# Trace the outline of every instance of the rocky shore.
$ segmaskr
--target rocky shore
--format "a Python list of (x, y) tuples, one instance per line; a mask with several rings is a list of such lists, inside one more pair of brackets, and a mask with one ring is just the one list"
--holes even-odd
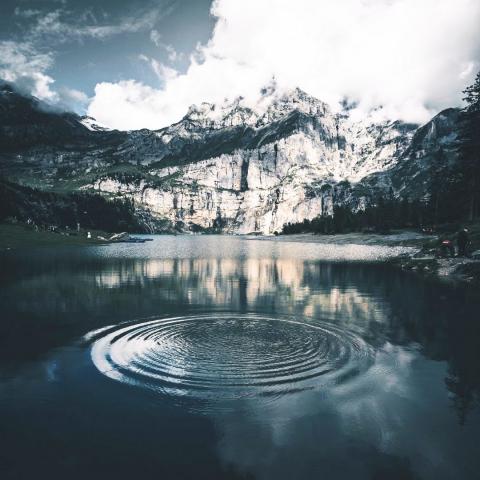
[(411, 271), (420, 274), (437, 278), (441, 280), (450, 281), (456, 281), (472, 283), (480, 283), (480, 255), (476, 254), (473, 258), (465, 257), (437, 258), (434, 256), (414, 256), (406, 255), (398, 257), (392, 260), (392, 264), (397, 266), (406, 271)]
[[(473, 250), (469, 257), (461, 257), (439, 258), (436, 254), (436, 246), (440, 240), (438, 235), (429, 235), (413, 231), (398, 231), (387, 235), (354, 233), (331, 235), (300, 234), (296, 235), (283, 235), (275, 238), (278, 242), (290, 242), (315, 243), (345, 245), (375, 245), (393, 247), (411, 247), (410, 253), (403, 253), (386, 260), (393, 265), (404, 270), (446, 281), (480, 283), (480, 250)], [(472, 243), (474, 249), (478, 246), (477, 229), (473, 227)], [(273, 237), (259, 237), (266, 240)]]

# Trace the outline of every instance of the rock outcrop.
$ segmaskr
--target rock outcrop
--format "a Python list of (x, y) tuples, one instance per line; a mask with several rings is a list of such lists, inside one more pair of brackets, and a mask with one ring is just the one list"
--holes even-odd
[[(234, 233), (271, 233), (281, 230), (285, 224), (332, 213), (335, 203), (347, 204), (354, 209), (359, 209), (383, 192), (392, 191), (396, 194), (424, 195), (429, 174), (440, 151), (451, 160), (458, 112), (455, 108), (443, 112), (423, 127), (399, 122), (374, 122), (370, 117), (358, 122), (351, 119), (348, 111), (334, 114), (328, 105), (297, 89), (282, 95), (269, 94), (254, 108), (248, 107), (241, 98), (222, 105), (204, 104), (192, 106), (181, 121), (158, 131), (143, 130), (128, 132), (109, 131), (88, 119), (69, 114), (42, 111), (22, 134), (26, 141), (14, 136), (15, 126), (9, 125), (9, 114), (0, 108), (0, 144), (9, 144), (2, 154), (2, 173), (15, 180), (34, 185), (39, 181), (44, 188), (93, 190), (102, 194), (128, 196), (139, 206), (180, 229), (197, 231), (212, 230)], [(28, 100), (12, 91), (0, 94), (0, 105), (19, 103), (28, 111)], [(50, 124), (64, 133), (64, 142), (58, 134), (53, 137), (45, 126)], [(32, 102), (29, 108), (39, 112), (38, 103)]]

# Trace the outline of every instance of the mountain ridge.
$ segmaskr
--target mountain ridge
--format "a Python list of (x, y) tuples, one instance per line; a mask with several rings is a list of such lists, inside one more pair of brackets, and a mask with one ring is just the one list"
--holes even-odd
[[(335, 204), (347, 205), (354, 210), (363, 208), (380, 194), (392, 191), (394, 195), (425, 196), (433, 158), (441, 148), (453, 162), (458, 109), (447, 109), (422, 126), (395, 121), (375, 122), (370, 119), (354, 122), (346, 112), (333, 113), (327, 104), (298, 89), (279, 95), (266, 96), (257, 111), (248, 107), (241, 98), (219, 105), (205, 103), (191, 107), (180, 121), (158, 130), (112, 131), (96, 125), (94, 120), (67, 113), (39, 111), (38, 103), (31, 101), (32, 114), (28, 115), (28, 99), (12, 90), (8, 94), (0, 93), (0, 144), (2, 148), (0, 173), (14, 181), (45, 189), (94, 191), (107, 196), (123, 196), (133, 199), (136, 205), (184, 230), (215, 230), (234, 233), (271, 233), (282, 230), (283, 225), (332, 213)], [(12, 95), (18, 97), (21, 129), (12, 120)]]

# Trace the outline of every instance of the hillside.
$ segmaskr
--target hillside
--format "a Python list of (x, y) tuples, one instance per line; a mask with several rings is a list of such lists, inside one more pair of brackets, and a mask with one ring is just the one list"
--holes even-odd
[(81, 191), (131, 199), (138, 211), (147, 212), (157, 219), (183, 230), (211, 230), (238, 233), (258, 232), (267, 234), (282, 230), (284, 225), (332, 213), (335, 205), (342, 205), (354, 210), (363, 208), (388, 192), (397, 197), (424, 198), (428, 195), (430, 178), (453, 162), (458, 110), (446, 110), (421, 127), (400, 122), (375, 122), (370, 116), (359, 122), (353, 121), (348, 111), (333, 113), (328, 105), (298, 89), (287, 92), (268, 94), (255, 109), (246, 106), (241, 98), (221, 105), (205, 104), (192, 106), (181, 121), (158, 131), (143, 130), (126, 132), (111, 131), (95, 125), (94, 120), (49, 110), (38, 101), (21, 95), (5, 85), (0, 94), (0, 172), (11, 181), (49, 191), (68, 193)]

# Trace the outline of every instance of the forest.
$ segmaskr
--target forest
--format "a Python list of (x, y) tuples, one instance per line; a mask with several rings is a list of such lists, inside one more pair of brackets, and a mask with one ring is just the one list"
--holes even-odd
[(145, 228), (140, 222), (136, 215), (134, 206), (132, 201), (128, 199), (108, 199), (99, 195), (81, 192), (77, 193), (62, 194), (42, 191), (10, 182), (4, 179), (0, 179), (0, 222), (14, 223), (18, 221), (31, 224), (41, 229), (60, 227), (66, 227), (76, 229), (80, 226), (84, 228), (111, 231), (143, 232)]
[(282, 230), (283, 234), (295, 234), (308, 232), (330, 234), (357, 231), (374, 231), (380, 233), (385, 233), (392, 229), (403, 228), (412, 228), (430, 230), (457, 230), (461, 224), (472, 223), (478, 219), (480, 207), (480, 71), (474, 83), (464, 91), (464, 99), (466, 106), (462, 109), (456, 148), (456, 162), (449, 166), (444, 160), (444, 153), (441, 147), (436, 151), (435, 165), (447, 165), (432, 171), (424, 200), (396, 197), (391, 190), (387, 196), (379, 196), (371, 200), (364, 210), (354, 211), (344, 206), (334, 206), (332, 215), (319, 216), (314, 219), (292, 224), (286, 224)]

